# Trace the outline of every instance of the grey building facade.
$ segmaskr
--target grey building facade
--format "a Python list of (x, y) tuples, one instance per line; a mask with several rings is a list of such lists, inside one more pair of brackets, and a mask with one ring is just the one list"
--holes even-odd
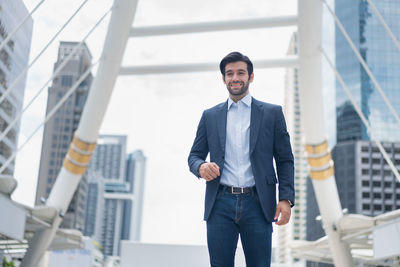
[[(78, 126), (92, 80), (92, 75), (89, 75), (79, 86), (46, 124), (44, 129), (39, 172), (35, 204), (37, 205), (42, 203), (41, 199), (46, 199), (48, 196), (60, 170), (64, 159), (75, 132)], [(92, 58), (88, 47), (84, 44), (53, 79), (52, 85), (48, 88), (48, 96), (46, 114), (48, 114), (52, 109), (90, 66)], [(85, 220), (85, 214), (87, 187), (87, 176), (84, 175), (73, 197), (66, 213), (61, 227), (77, 229), (83, 231)], [(57, 61), (54, 65), (54, 70), (59, 66), (78, 44), (75, 42), (60, 42)]]
[[(28, 65), (31, 43), (33, 24), (32, 18), (29, 18), (4, 46), (0, 52), (0, 97), (9, 89), (10, 93), (0, 102), (0, 133), (4, 132), (14, 120), (18, 114), (22, 111), (26, 81), (26, 74), (19, 78), (19, 76)], [(0, 44), (6, 39), (29, 13), (22, 0), (0, 0)], [(0, 142), (0, 167), (3, 166), (11, 155), (17, 150), (20, 121), (12, 126), (4, 138)], [(11, 175), (14, 173), (15, 161), (13, 160), (5, 169), (2, 173)]]
[[(360, 141), (354, 141), (344, 142), (337, 144), (332, 152), (332, 156), (337, 166), (335, 171), (339, 194), (343, 208), (348, 210), (351, 213), (355, 213), (370, 216), (376, 216), (386, 212), (392, 211), (400, 208), (400, 184), (380, 152), (375, 142), (358, 140)], [(384, 142), (383, 146), (394, 164), (398, 167), (400, 166), (400, 143)]]
[(125, 211), (125, 202), (132, 198), (131, 184), (126, 181), (126, 161), (127, 137), (120, 135), (99, 135), (98, 142), (89, 167), (90, 178), (88, 194), (87, 209), (92, 215), (87, 214), (85, 225), (86, 225), (84, 233), (95, 238), (100, 243), (103, 248), (103, 254), (107, 256), (117, 256), (120, 252), (120, 241), (123, 235), (123, 231)]
[[(134, 200), (129, 200), (124, 201), (124, 215), (123, 222), (121, 240), (131, 240), (140, 241), (141, 237), (141, 222), (143, 199), (144, 184), (142, 188), (140, 183), (144, 183), (145, 179), (146, 165), (146, 158), (142, 150), (136, 150), (128, 154), (127, 160), (125, 180), (126, 183), (130, 184), (130, 189), (129, 193), (134, 195)], [(139, 186), (139, 188), (135, 188), (135, 184)], [(136, 202), (136, 206), (134, 202), (134, 201)]]

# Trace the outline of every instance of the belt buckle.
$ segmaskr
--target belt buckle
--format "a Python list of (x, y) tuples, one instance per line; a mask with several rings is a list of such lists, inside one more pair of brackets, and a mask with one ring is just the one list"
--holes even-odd
[[(234, 194), (243, 194), (244, 192), (244, 187), (233, 187), (232, 185), (231, 189), (231, 193)], [(240, 189), (240, 192), (235, 192), (235, 189), (238, 188)]]

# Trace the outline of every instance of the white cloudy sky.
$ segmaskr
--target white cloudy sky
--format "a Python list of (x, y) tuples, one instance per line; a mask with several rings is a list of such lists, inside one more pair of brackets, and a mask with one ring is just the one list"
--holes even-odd
[[(202, 219), (203, 213), (204, 183), (196, 179), (189, 171), (187, 165), (187, 157), (202, 110), (223, 101), (228, 97), (219, 73), (214, 72), (162, 75), (126, 76), (118, 78), (109, 106), (100, 131), (101, 134), (126, 134), (128, 138), (128, 152), (141, 148), (147, 157), (147, 170), (143, 222), (143, 241), (149, 242), (205, 244), (205, 225)], [(232, 51), (240, 51), (254, 60), (259, 59), (277, 58), (284, 56), (294, 27), (268, 29), (194, 34), (130, 39), (122, 65), (197, 62), (219, 62), (222, 57)], [(293, 15), (297, 13), (297, 5), (295, 0), (253, 0), (249, 1), (223, 0), (205, 0), (201, 1), (185, 0), (141, 0), (133, 23), (137, 26), (253, 18), (270, 16)], [(32, 69), (29, 73), (25, 95), (25, 101), (29, 100), (51, 75), (59, 41), (80, 41), (90, 28), (112, 4), (111, 0), (91, 0)], [(47, 0), (34, 16), (34, 28), (31, 53), (31, 59), (35, 56), (81, 2), (76, 0)], [(15, 200), (32, 206), (35, 194), (42, 139), (41, 130), (18, 155), (15, 175), (19, 182), (19, 187), (13, 196)], [(284, 69), (256, 70), (254, 82), (251, 86), (252, 95), (261, 100), (279, 104), (283, 104)], [(44, 119), (47, 96), (45, 91), (22, 119), (21, 144), (35, 127)], [(107, 19), (89, 39), (87, 43), (94, 59), (99, 58), (108, 21)], [(30, 11), (40, 0), (23, 0)]]

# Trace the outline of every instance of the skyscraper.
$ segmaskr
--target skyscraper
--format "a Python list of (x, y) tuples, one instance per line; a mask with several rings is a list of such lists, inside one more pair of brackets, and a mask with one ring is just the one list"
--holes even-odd
[[(295, 166), (295, 200), (296, 204), (293, 208), (290, 222), (286, 225), (278, 228), (279, 246), (278, 253), (278, 262), (284, 264), (292, 266), (298, 260), (294, 260), (291, 255), (290, 244), (292, 240), (305, 240), (306, 236), (306, 200), (307, 190), (306, 186), (308, 174), (307, 169), (307, 161), (304, 154), (304, 146), (301, 141), (302, 139), (302, 127), (300, 113), (298, 68), (287, 68), (285, 78), (285, 95), (284, 109), (287, 126), (290, 134)], [(293, 55), (298, 54), (298, 36), (296, 31), (292, 36), (287, 53), (289, 55)]]
[[(4, 94), (7, 89), (11, 88), (10, 92), (0, 104), (0, 133), (3, 133), (22, 110), (26, 80), (26, 74), (18, 78), (22, 71), (26, 68), (28, 64), (31, 42), (33, 23), (32, 18), (29, 18), (0, 51), (0, 97)], [(22, 0), (10, 1), (6, 0), (0, 0), (0, 42), (1, 44), (20, 23), (29, 14)], [(16, 123), (0, 142), (0, 168), (17, 149), (17, 143), (20, 125), (20, 123)], [(14, 170), (14, 161), (1, 173), (13, 175)]]
[[(92, 157), (89, 169), (95, 171), (96, 174), (90, 180), (88, 196), (87, 209), (97, 216), (86, 218), (86, 225), (91, 228), (85, 229), (85, 233), (89, 235), (95, 235), (102, 246), (104, 255), (108, 256), (113, 255), (119, 255), (120, 241), (122, 236), (124, 219), (124, 209), (125, 201), (133, 196), (131, 192), (131, 184), (125, 181), (126, 151), (126, 147), (127, 137), (119, 135), (100, 135), (98, 141), (96, 149)], [(101, 221), (95, 218), (101, 218), (97, 214), (102, 214)], [(101, 227), (100, 233), (96, 230)], [(103, 205), (99, 205), (100, 200)]]
[[(400, 190), (396, 183), (396, 179), (361, 121), (340, 85), (336, 88), (337, 126), (337, 144), (333, 151), (333, 156), (337, 182), (343, 208), (347, 208), (351, 212), (374, 216), (378, 214), (400, 208), (400, 203), (396, 196), (400, 194)], [(400, 114), (400, 62), (400, 53), (373, 12), (367, 1), (357, 0), (348, 1), (344, 0), (336, 0), (336, 13), (363, 58), (366, 62), (396, 111)], [(336, 35), (336, 62), (337, 68), (369, 123), (376, 139), (383, 142), (385, 149), (396, 166), (399, 164), (400, 150), (399, 146), (400, 138), (400, 124), (397, 122), (365, 71), (358, 61), (342, 33), (337, 28)], [(400, 18), (400, 1), (381, 0), (373, 2), (396, 37), (400, 39), (400, 29), (398, 22)]]
[[(90, 74), (78, 87), (74, 92), (46, 124), (44, 129), (41, 156), (39, 173), (36, 196), (36, 204), (41, 204), (41, 198), (47, 198), (49, 194), (62, 165), (63, 160), (67, 152), (72, 139), (79, 123), (92, 79)], [(86, 44), (83, 44), (62, 69), (54, 78), (52, 84), (48, 90), (48, 96), (46, 114), (48, 114), (52, 109), (90, 66), (92, 57)], [(74, 228), (83, 231), (84, 227), (87, 186), (87, 177), (84, 175), (72, 199), (61, 226), (65, 228)], [(57, 61), (54, 65), (54, 70), (59, 66), (78, 44), (75, 42), (61, 42), (58, 51), (58, 56)]]
[(86, 173), (88, 180), (88, 188), (86, 209), (85, 218), (85, 225), (83, 235), (91, 237), (99, 243), (102, 239), (103, 224), (104, 212), (103, 208), (105, 203), (104, 193), (105, 193), (104, 185), (105, 181), (100, 171), (96, 171), (90, 165)]
[(116, 135), (100, 135), (98, 139), (98, 143), (94, 153), (87, 173), (89, 177), (89, 185), (85, 229), (85, 235), (91, 236), (102, 245), (104, 255), (109, 256), (118, 256), (120, 253), (120, 240), (140, 240), (141, 217), (143, 196), (143, 187), (145, 171), (145, 164), (146, 158), (141, 150), (137, 150), (131, 153), (126, 158), (126, 136)]
[[(363, 58), (366, 62), (396, 111), (400, 115), (400, 53), (371, 9), (367, 1), (363, 0), (335, 0), (335, 12)], [(371, 126), (377, 139), (383, 141), (395, 142), (400, 141), (400, 126), (392, 115), (375, 87), (348, 44), (340, 30), (336, 27), (336, 66), (343, 79)], [(360, 140), (370, 140), (370, 137), (344, 92), (338, 82), (336, 91), (337, 125), (337, 141)], [(373, 2), (396, 37), (400, 40), (400, 29), (398, 22), (400, 18), (400, 1), (382, 0)]]
[(126, 200), (124, 206), (124, 216), (122, 234), (122, 240), (129, 240), (140, 241), (141, 237), (141, 223), (143, 202), (144, 188), (145, 176), (146, 158), (142, 150), (136, 150), (129, 154), (128, 155), (126, 169), (126, 176), (125, 181), (131, 185), (130, 193), (134, 194), (134, 201), (130, 200)]

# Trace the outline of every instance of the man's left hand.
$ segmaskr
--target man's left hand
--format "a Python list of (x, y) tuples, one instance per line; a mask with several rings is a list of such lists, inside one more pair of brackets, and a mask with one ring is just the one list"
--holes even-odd
[(291, 215), (291, 208), (289, 202), (286, 200), (281, 200), (278, 204), (276, 208), (276, 211), (274, 219), (275, 220), (280, 219), (275, 223), (278, 225), (284, 225), (288, 223)]

